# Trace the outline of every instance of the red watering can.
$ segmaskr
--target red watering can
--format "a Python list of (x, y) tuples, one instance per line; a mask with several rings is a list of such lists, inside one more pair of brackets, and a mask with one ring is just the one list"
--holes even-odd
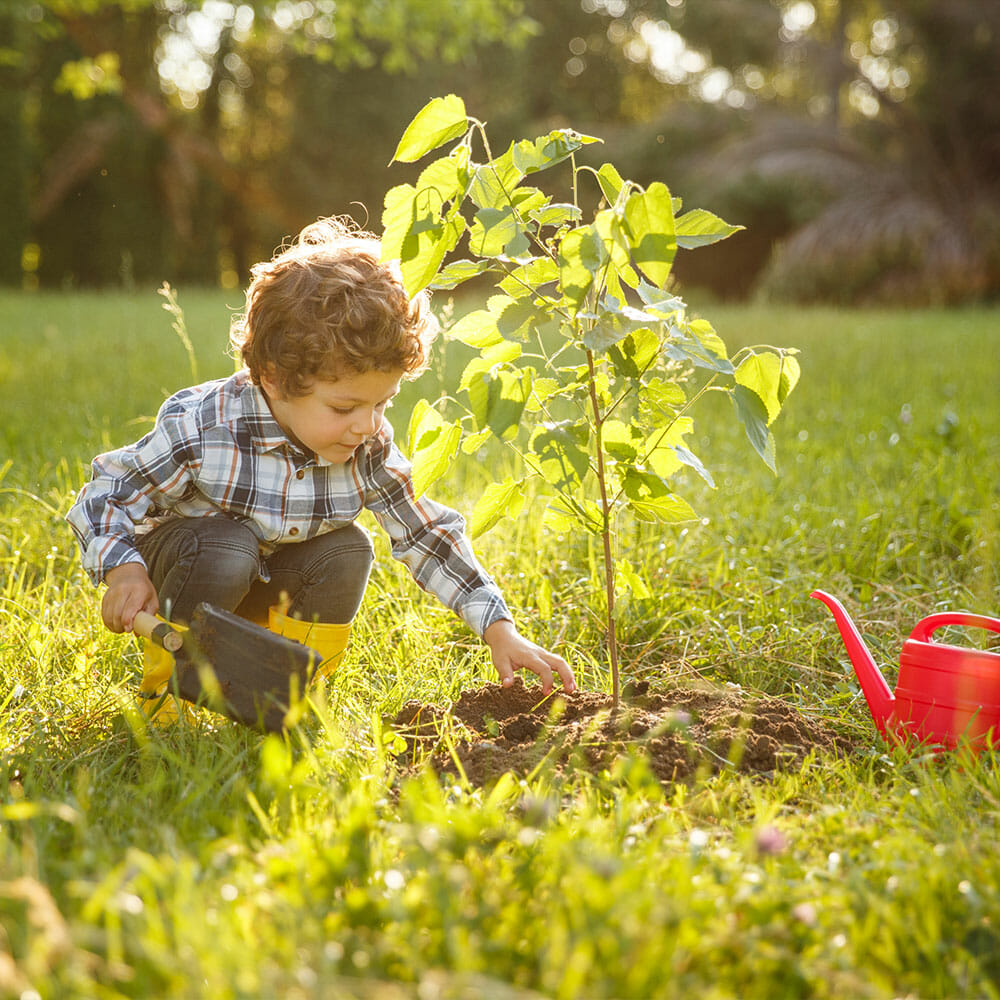
[(947, 612), (930, 615), (919, 622), (902, 648), (897, 688), (893, 694), (870, 654), (858, 630), (839, 601), (819, 589), (810, 595), (826, 604), (834, 615), (876, 725), (886, 739), (907, 744), (926, 744), (951, 749), (965, 739), (975, 751), (1000, 746), (1000, 654), (932, 641), (933, 632), (945, 626), (966, 626), (984, 628), (1000, 634), (1000, 619), (961, 612)]

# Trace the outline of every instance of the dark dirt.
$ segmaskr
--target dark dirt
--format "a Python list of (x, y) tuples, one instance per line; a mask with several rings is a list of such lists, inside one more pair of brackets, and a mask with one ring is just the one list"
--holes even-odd
[[(624, 755), (643, 755), (653, 773), (665, 785), (729, 767), (745, 773), (771, 774), (774, 770), (795, 768), (810, 751), (829, 752), (846, 748), (827, 727), (778, 698), (750, 694), (737, 687), (720, 687), (703, 684), (678, 686), (654, 693), (644, 681), (625, 690), (618, 713), (612, 716), (610, 696), (583, 692), (543, 696), (537, 686), (525, 686), (519, 678), (510, 689), (493, 683), (464, 693), (448, 708), (408, 701), (388, 724), (408, 744), (397, 760), (405, 767), (422, 763), (427, 757), (439, 773), (457, 773), (449, 742), (468, 780), (475, 785), (485, 785), (507, 771), (525, 777), (541, 763), (564, 775), (583, 770), (598, 775)], [(446, 731), (452, 734), (450, 742), (441, 737)]]

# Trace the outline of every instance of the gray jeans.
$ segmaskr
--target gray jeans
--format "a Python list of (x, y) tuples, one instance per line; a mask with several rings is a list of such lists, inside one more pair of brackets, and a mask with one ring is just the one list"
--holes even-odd
[[(243, 524), (223, 516), (171, 519), (136, 541), (159, 597), (162, 615), (183, 624), (189, 621), (197, 605), (203, 601), (255, 621), (266, 621), (268, 607), (286, 598), (291, 601), (286, 613), (305, 620), (326, 623), (348, 623), (354, 618), (361, 604), (374, 557), (373, 546), (367, 532), (356, 523), (302, 542), (281, 545), (271, 554), (262, 558), (255, 535)], [(271, 579), (266, 582), (259, 578), (264, 568)]]

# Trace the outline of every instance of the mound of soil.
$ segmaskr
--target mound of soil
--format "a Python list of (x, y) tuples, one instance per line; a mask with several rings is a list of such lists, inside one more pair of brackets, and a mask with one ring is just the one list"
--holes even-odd
[(808, 718), (779, 698), (749, 694), (735, 686), (683, 685), (653, 694), (645, 681), (627, 688), (617, 713), (613, 713), (610, 696), (583, 692), (543, 696), (537, 686), (525, 686), (519, 677), (510, 689), (493, 683), (465, 692), (448, 708), (409, 700), (388, 724), (407, 744), (397, 759), (404, 768), (427, 760), (440, 773), (457, 773), (452, 749), (470, 783), (484, 785), (507, 771), (525, 777), (543, 761), (558, 773), (586, 770), (598, 775), (625, 754), (643, 755), (660, 782), (668, 784), (726, 768), (765, 774), (797, 766), (811, 750), (834, 751), (839, 744), (833, 733), (818, 720)]

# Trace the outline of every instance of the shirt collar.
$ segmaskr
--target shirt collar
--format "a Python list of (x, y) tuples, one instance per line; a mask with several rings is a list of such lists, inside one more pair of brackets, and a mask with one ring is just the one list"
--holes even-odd
[(321, 456), (302, 448), (290, 439), (275, 419), (268, 404), (266, 396), (261, 388), (248, 379), (240, 392), (240, 400), (244, 422), (248, 428), (255, 446), (260, 452), (269, 452), (285, 450), (296, 456), (306, 460), (305, 464), (314, 464), (323, 468), (334, 464)]
[(244, 423), (247, 427), (256, 448), (264, 452), (280, 450), (286, 448), (298, 453), (302, 452), (288, 437), (275, 419), (269, 407), (263, 389), (247, 380), (240, 393), (240, 401)]

